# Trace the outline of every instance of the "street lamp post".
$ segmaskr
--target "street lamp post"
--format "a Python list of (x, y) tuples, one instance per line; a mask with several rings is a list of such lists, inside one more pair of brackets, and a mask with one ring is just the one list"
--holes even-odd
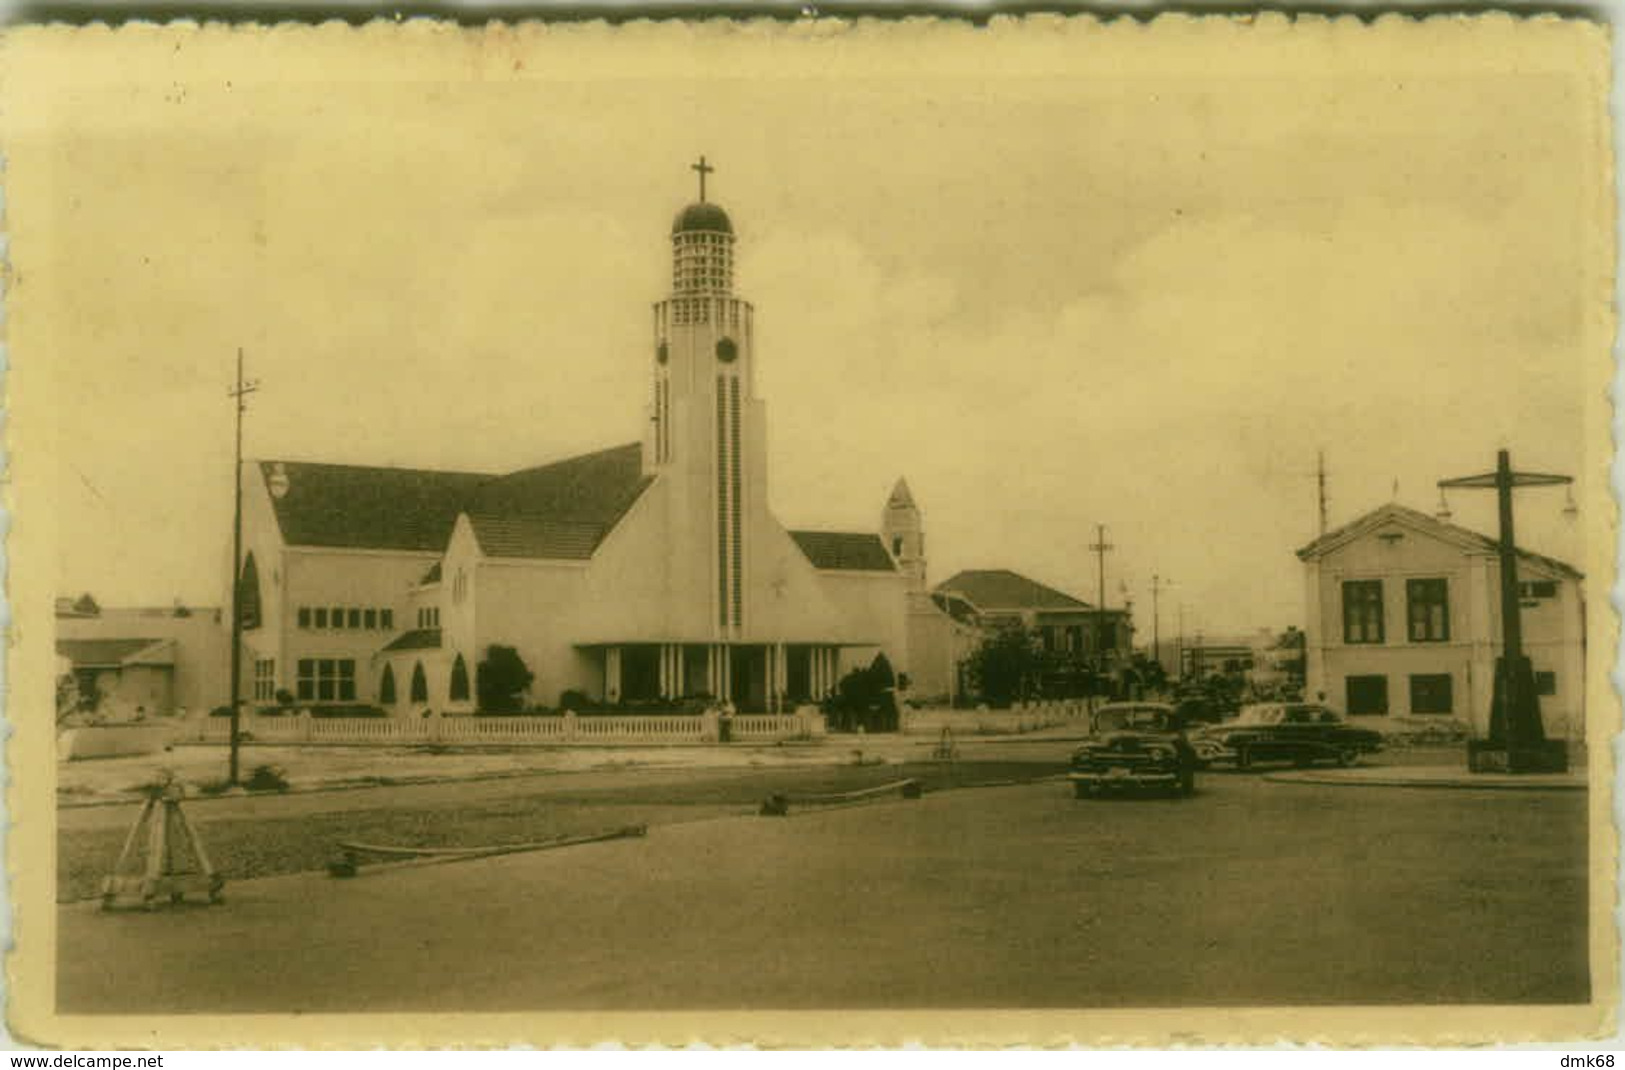
[(1496, 472), (1438, 481), (1442, 496), (1444, 489), (1495, 489), (1498, 499), (1499, 525), (1498, 559), (1501, 590), (1502, 656), (1496, 660), (1488, 738), (1468, 740), (1468, 765), (1471, 772), (1560, 772), (1567, 769), (1567, 750), (1562, 740), (1546, 740), (1542, 724), (1531, 663), (1523, 651), (1512, 494), (1515, 487), (1566, 485), (1572, 483), (1571, 476), (1513, 471), (1508, 450), (1499, 450)]

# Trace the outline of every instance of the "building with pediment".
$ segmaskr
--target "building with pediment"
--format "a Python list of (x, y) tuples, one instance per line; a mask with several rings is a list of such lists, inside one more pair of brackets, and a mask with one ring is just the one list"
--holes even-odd
[[(1496, 539), (1391, 502), (1327, 533), (1296, 552), (1305, 567), (1307, 698), (1320, 697), (1354, 717), (1447, 716), (1470, 724), (1480, 737), (1487, 732), (1496, 662), (1501, 653), (1501, 583)], [(1569, 564), (1519, 548), (1517, 562), (1524, 649), (1532, 663), (1545, 731), (1550, 738), (1583, 739), (1585, 706), (1585, 615), (1583, 575)]]

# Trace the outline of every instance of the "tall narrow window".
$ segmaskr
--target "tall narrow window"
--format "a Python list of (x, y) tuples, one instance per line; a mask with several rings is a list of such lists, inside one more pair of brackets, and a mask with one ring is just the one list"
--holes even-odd
[(449, 699), (454, 702), (468, 700), (470, 691), (469, 679), (465, 661), (460, 653), (456, 658), (451, 673), (449, 687)]
[(725, 381), (721, 375), (716, 378), (716, 467), (717, 571), (719, 624), (727, 626), (729, 609), (728, 588), (729, 580), (728, 563), (727, 498), (727, 443)]
[(314, 626), (318, 629), (325, 629), (328, 625), (328, 610), (324, 607), (319, 607), (314, 610)]
[(242, 626), (246, 631), (258, 628), (261, 622), (261, 605), (260, 588), (257, 567), (253, 553), (249, 551), (244, 562), (239, 587), (240, 617)]
[(1448, 641), (1450, 637), (1448, 595), (1448, 583), (1445, 578), (1433, 579), (1409, 579), (1406, 584), (1407, 598), (1408, 636), (1411, 642), (1437, 642)]
[(741, 505), (742, 490), (739, 382), (737, 378), (729, 378), (731, 433), (730, 451), (731, 485), (730, 495), (731, 521), (732, 619), (736, 627), (742, 624), (742, 528)]
[(297, 619), (298, 627), (302, 629), (307, 629), (311, 627), (311, 609), (308, 607), (300, 607), (297, 611)]
[(381, 676), (378, 693), (380, 705), (393, 705), (396, 701), (396, 687), (392, 666), (386, 665)]
[(1382, 582), (1378, 580), (1345, 581), (1342, 586), (1343, 598), (1344, 642), (1348, 644), (1380, 644), (1384, 642), (1384, 623)]
[(364, 611), (364, 627), (369, 630), (374, 630), (377, 626), (377, 610), (374, 608), (369, 608)]
[(414, 667), (411, 683), (410, 700), (415, 703), (428, 701), (428, 691), (425, 673), (421, 662), (417, 662)]
[(391, 608), (384, 608), (380, 610), (380, 625), (383, 630), (393, 630), (393, 612)]

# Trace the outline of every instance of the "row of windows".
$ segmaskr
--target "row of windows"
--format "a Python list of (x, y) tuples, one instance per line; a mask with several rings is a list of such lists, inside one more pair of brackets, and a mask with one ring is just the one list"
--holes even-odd
[(336, 607), (299, 607), (297, 611), (298, 628), (305, 629), (381, 630), (393, 631), (393, 608)]
[[(296, 696), (300, 702), (354, 702), (357, 698), (355, 658), (304, 658), (297, 661)], [(253, 697), (256, 702), (270, 702), (275, 700), (275, 659), (255, 659), (253, 669)], [(449, 701), (467, 701), (470, 696), (470, 678), (463, 656), (458, 655), (453, 665), (448, 690)], [(396, 684), (392, 668), (386, 665), (379, 682), (378, 702), (389, 706), (397, 701)], [(409, 694), (412, 702), (428, 702), (427, 680), (421, 662), (414, 666)]]
[[(1414, 714), (1450, 714), (1454, 712), (1453, 679), (1450, 674), (1413, 674), (1408, 677), (1410, 712)], [(1345, 709), (1350, 716), (1385, 715), (1389, 712), (1388, 677), (1381, 675), (1354, 675), (1345, 679)], [(1542, 671), (1534, 674), (1537, 695), (1554, 696), (1558, 688), (1555, 672)]]
[[(459, 653), (453, 664), (448, 687), (448, 700), (453, 702), (466, 701), (470, 698), (470, 682), (465, 659)], [(422, 663), (414, 663), (410, 681), (409, 702), (420, 703), (429, 701), (427, 679)], [(378, 694), (378, 702), (383, 705), (394, 705), (397, 700), (397, 687), (392, 667), (386, 665), (380, 678)]]
[(417, 629), (438, 628), (440, 623), (439, 616), (439, 607), (420, 607), (417, 611)]
[[(1442, 578), (1406, 579), (1407, 635), (1410, 642), (1444, 642), (1450, 640), (1450, 622), (1448, 581)], [(1343, 641), (1347, 644), (1381, 644), (1386, 642), (1385, 604), (1382, 580), (1345, 581), (1342, 585), (1343, 613)]]

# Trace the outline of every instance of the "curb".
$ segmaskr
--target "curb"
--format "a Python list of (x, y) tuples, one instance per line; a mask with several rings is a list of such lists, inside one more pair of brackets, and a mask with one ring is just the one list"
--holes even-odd
[(1587, 791), (1589, 786), (1584, 779), (1573, 780), (1532, 782), (1528, 780), (1490, 774), (1494, 779), (1485, 779), (1484, 775), (1460, 774), (1448, 778), (1428, 779), (1389, 775), (1367, 776), (1351, 776), (1328, 772), (1279, 771), (1263, 773), (1261, 779), (1272, 782), (1354, 787), (1407, 788), (1435, 790), (1559, 791)]

